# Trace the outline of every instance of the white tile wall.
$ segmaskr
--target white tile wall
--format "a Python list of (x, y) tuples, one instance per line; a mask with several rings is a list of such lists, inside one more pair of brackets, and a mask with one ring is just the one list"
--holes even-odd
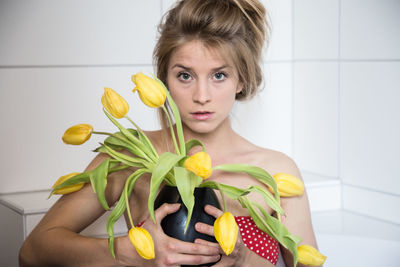
[[(0, 69), (0, 86), (2, 94), (0, 101), (0, 114), (2, 114), (2, 123), (8, 130), (2, 132), (0, 157), (2, 161), (2, 172), (0, 193), (47, 189), (60, 176), (75, 171), (82, 171), (94, 155), (90, 150), (96, 148), (98, 144), (104, 137), (95, 136), (82, 146), (66, 146), (61, 140), (61, 136), (68, 127), (78, 123), (91, 123), (97, 131), (116, 131), (116, 129), (103, 113), (100, 99), (105, 86), (113, 88), (129, 101), (131, 109), (130, 116), (144, 129), (155, 129), (159, 126), (155, 112), (141, 103), (137, 95), (132, 93), (133, 84), (130, 80), (130, 75), (138, 71), (152, 71), (149, 67), (112, 67), (84, 68), (56, 68)], [(130, 126), (129, 122), (123, 125)]]
[(291, 156), (292, 152), (292, 85), (291, 81), (292, 77), (292, 69), (290, 63), (271, 63), (264, 66), (265, 81), (265, 88), (250, 101), (240, 102), (237, 103), (232, 113), (232, 121), (234, 129), (236, 130), (246, 138), (252, 142), (260, 146), (270, 148), (281, 151)]
[(39, 0), (35, 1), (23, 0), (7, 0), (1, 2), (0, 15), (0, 35), (2, 46), (0, 53), (0, 65), (40, 65), (115, 64), (151, 64), (152, 49), (154, 46), (156, 33), (155, 28), (160, 18), (160, 1), (121, 0), (115, 1), (97, 0), (81, 1), (77, 0), (63, 1)]
[(338, 122), (338, 63), (330, 62), (298, 62), (294, 64), (294, 153), (295, 159), (300, 168), (311, 172), (333, 177), (338, 177), (338, 136), (337, 132)]
[(346, 210), (370, 216), (385, 221), (400, 224), (400, 215), (399, 211), (400, 203), (400, 196), (383, 192), (379, 192), (366, 189), (364, 189), (358, 186), (354, 186), (344, 185), (342, 191), (343, 189), (343, 208)]
[(400, 113), (398, 104), (400, 97), (400, 62), (349, 62), (341, 64), (340, 107), (340, 161), (341, 171), (340, 175), (345, 183), (399, 195), (400, 182), (399, 178), (400, 168)]
[(399, 32), (400, 26), (400, 1), (396, 0), (347, 0), (341, 2), (341, 24), (340, 29), (341, 49), (341, 58), (346, 59), (400, 59), (400, 36)]
[(269, 0), (260, 1), (263, 3), (269, 14), (272, 27), (272, 31), (271, 36), (270, 45), (267, 51), (266, 58), (267, 61), (273, 61), (292, 60), (292, 0), (283, 0), (277, 1)]
[(301, 1), (293, 1), (294, 5), (294, 59), (312, 59), (316, 60), (325, 59), (337, 59), (338, 55), (339, 17), (339, 0), (303, 0)]

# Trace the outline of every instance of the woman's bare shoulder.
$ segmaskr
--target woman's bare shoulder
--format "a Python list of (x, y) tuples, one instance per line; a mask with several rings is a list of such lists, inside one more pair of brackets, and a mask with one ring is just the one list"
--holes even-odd
[(255, 165), (264, 169), (272, 175), (279, 172), (283, 172), (291, 174), (299, 177), (300, 175), (297, 165), (291, 157), (284, 153), (279, 151), (267, 148), (260, 147), (252, 144), (249, 151), (251, 164)]

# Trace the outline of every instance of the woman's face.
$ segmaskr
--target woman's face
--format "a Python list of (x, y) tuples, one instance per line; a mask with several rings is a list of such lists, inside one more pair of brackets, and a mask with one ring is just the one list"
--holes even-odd
[(224, 125), (229, 124), (229, 114), (235, 101), (235, 96), (242, 88), (238, 81), (238, 77), (237, 72), (231, 62), (225, 61), (217, 50), (207, 48), (199, 41), (195, 40), (187, 43), (175, 50), (170, 59), (168, 68), (167, 83), (170, 93), (178, 107), (184, 124), (192, 131), (198, 133), (209, 133)]

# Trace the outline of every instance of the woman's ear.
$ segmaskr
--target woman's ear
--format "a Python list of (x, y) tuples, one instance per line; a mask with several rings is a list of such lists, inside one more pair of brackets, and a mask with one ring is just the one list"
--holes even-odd
[(243, 85), (244, 87), (243, 83), (239, 82), (236, 89), (236, 94), (240, 94), (243, 90)]

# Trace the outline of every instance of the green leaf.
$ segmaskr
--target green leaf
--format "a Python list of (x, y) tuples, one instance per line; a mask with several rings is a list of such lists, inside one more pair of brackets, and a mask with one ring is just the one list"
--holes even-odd
[(188, 211), (187, 219), (184, 231), (185, 233), (189, 224), (192, 214), (195, 201), (194, 196), (194, 189), (201, 184), (202, 178), (190, 171), (188, 171), (182, 167), (174, 167), (174, 171), (175, 179), (178, 190), (183, 202), (186, 207)]
[(243, 172), (253, 177), (267, 186), (272, 188), (274, 192), (274, 196), (276, 200), (279, 204), (280, 202), (279, 194), (278, 192), (276, 183), (272, 176), (266, 171), (262, 168), (246, 164), (225, 164), (214, 167), (213, 170), (220, 170), (230, 172)]
[(110, 147), (109, 146), (104, 144), (105, 150), (107, 154), (125, 164), (130, 166), (135, 167), (141, 168), (144, 167), (146, 161), (144, 160), (135, 158), (122, 153), (118, 152), (114, 150)]
[(105, 197), (105, 190), (107, 183), (107, 179), (110, 161), (109, 157), (108, 159), (104, 160), (101, 164), (90, 172), (89, 175), (92, 187), (94, 191), (97, 195), (99, 201), (105, 210), (109, 210), (109, 207)]
[(209, 188), (222, 190), (228, 197), (234, 200), (236, 200), (241, 196), (248, 194), (244, 189), (242, 189), (232, 186), (215, 182), (216, 181), (208, 180), (206, 181), (205, 181), (198, 187), (207, 187)]
[[(108, 235), (108, 241), (109, 249), (111, 253), (115, 260), (114, 241), (114, 225), (116, 221), (120, 218), (125, 211), (127, 207), (126, 208), (126, 203), (124, 199), (124, 194), (121, 194), (120, 198), (118, 202), (111, 212), (107, 220), (107, 224), (106, 227)], [(138, 169), (138, 170), (131, 174), (127, 179), (125, 183), (124, 191), (126, 190), (128, 195), (130, 195), (136, 182), (144, 173), (149, 172), (145, 169)]]
[(189, 140), (189, 141), (185, 143), (186, 150), (187, 152), (191, 150), (192, 148), (196, 146), (200, 146), (202, 147), (202, 151), (206, 151), (205, 147), (202, 142), (196, 139), (193, 139)]
[(125, 128), (104, 109), (103, 110), (106, 115), (114, 125), (118, 127), (123, 135), (137, 147), (134, 154), (140, 157), (142, 157), (149, 160), (154, 160), (154, 156), (153, 158), (149, 158), (149, 155), (153, 155), (151, 153), (145, 145), (135, 136), (129, 130)]
[(150, 191), (148, 201), (148, 207), (150, 215), (155, 224), (154, 207), (154, 201), (160, 185), (169, 171), (170, 171), (179, 160), (183, 158), (183, 156), (174, 154), (170, 152), (165, 152), (159, 157), (158, 161), (155, 166), (151, 178), (150, 187)]
[(280, 205), (276, 200), (271, 194), (270, 192), (260, 186), (256, 185), (250, 186), (245, 189), (236, 188), (236, 187), (224, 184), (218, 183), (214, 181), (205, 181), (199, 186), (202, 187), (209, 187), (213, 189), (217, 189), (224, 192), (228, 197), (234, 200), (238, 200), (238, 198), (246, 195), (250, 193), (251, 192), (255, 192), (263, 196), (264, 199), (268, 206), (270, 207), (278, 213), (283, 214), (284, 212)]

